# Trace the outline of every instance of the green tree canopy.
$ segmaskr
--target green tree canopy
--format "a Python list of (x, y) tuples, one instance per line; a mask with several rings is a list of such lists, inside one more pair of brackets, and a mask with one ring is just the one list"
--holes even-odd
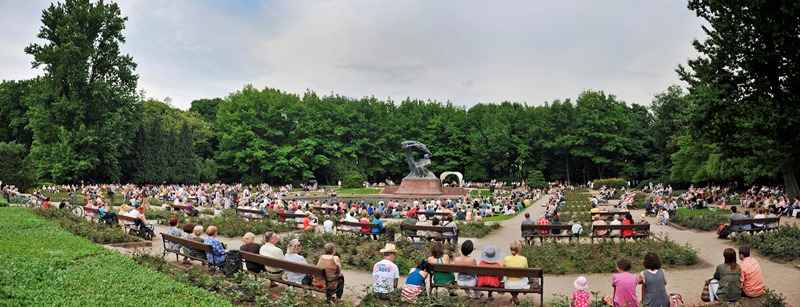
[(34, 57), (33, 67), (44, 67), (43, 89), (29, 104), (30, 126), (33, 136), (31, 155), (40, 178), (61, 182), (71, 182), (90, 178), (100, 181), (116, 181), (122, 178), (122, 157), (128, 153), (136, 128), (136, 89), (138, 76), (133, 73), (136, 66), (131, 57), (120, 53), (120, 45), (126, 41), (122, 34), (127, 18), (122, 16), (117, 4), (86, 0), (69, 0), (49, 6), (42, 14), (42, 26), (38, 35), (46, 43), (29, 45), (24, 51)]

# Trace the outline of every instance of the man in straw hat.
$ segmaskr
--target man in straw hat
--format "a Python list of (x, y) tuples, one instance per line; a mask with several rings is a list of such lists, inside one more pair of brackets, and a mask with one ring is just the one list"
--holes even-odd
[(374, 283), (373, 292), (379, 299), (388, 300), (390, 294), (398, 287), (399, 275), (399, 269), (394, 262), (396, 256), (399, 252), (394, 244), (390, 243), (387, 243), (384, 248), (379, 251), (384, 255), (384, 259), (376, 263), (373, 267), (373, 277)]

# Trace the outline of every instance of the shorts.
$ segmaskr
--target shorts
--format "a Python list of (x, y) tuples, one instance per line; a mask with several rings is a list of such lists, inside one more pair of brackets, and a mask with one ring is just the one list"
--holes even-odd
[(509, 280), (505, 280), (505, 289), (529, 289), (530, 287), (528, 278), (527, 277), (520, 280), (513, 281)]

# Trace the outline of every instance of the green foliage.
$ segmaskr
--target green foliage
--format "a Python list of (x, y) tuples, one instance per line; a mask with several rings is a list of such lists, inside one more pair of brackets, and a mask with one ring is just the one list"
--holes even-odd
[(732, 241), (741, 245), (747, 245), (754, 249), (758, 250), (762, 254), (775, 261), (784, 262), (793, 261), (800, 258), (800, 246), (796, 243), (800, 241), (800, 229), (796, 224), (783, 225), (779, 226), (777, 230), (767, 231), (753, 234), (742, 232), (732, 236)]
[[(546, 306), (557, 307), (572, 307), (572, 298), (568, 296), (564, 295), (553, 294), (553, 299), (547, 301)], [(591, 291), (592, 297), (589, 303), (589, 307), (604, 307), (611, 305), (605, 301), (606, 296), (601, 296), (599, 291)], [(613, 300), (613, 297), (609, 298)]]
[(100, 302), (110, 305), (128, 305), (134, 297), (137, 303), (147, 305), (160, 305), (166, 302), (177, 305), (224, 306), (231, 304), (218, 296), (194, 287), (188, 287), (170, 280), (159, 274), (142, 267), (128, 257), (72, 235), (29, 211), (19, 208), (0, 208), (0, 239), (4, 244), (0, 252), (5, 264), (0, 267), (0, 282), (3, 286), (3, 295), (0, 304), (10, 306), (34, 305), (41, 306), (67, 305), (72, 306), (96, 305)]
[(68, 211), (50, 207), (49, 209), (39, 208), (33, 209), (33, 213), (49, 220), (72, 234), (85, 238), (94, 243), (103, 244), (134, 242), (142, 241), (137, 237), (127, 235), (118, 227), (111, 228), (102, 223), (92, 222), (83, 217), (79, 217)]
[(529, 176), (526, 181), (527, 185), (533, 188), (537, 188), (544, 189), (548, 188), (549, 186), (548, 182), (545, 179), (541, 171), (539, 170), (532, 170), (529, 174)]
[(342, 188), (356, 188), (363, 187), (363, 184), (366, 179), (365, 174), (355, 171), (351, 171), (346, 173), (342, 179)]
[(476, 238), (484, 238), (492, 232), (503, 227), (502, 223), (492, 223), (476, 222), (472, 221), (470, 222), (466, 222), (458, 221), (457, 226), (459, 233), (459, 237)]
[(28, 113), (30, 117), (28, 125), (32, 132), (34, 141), (31, 146), (30, 155), (40, 178), (61, 182), (75, 182), (89, 177), (99, 181), (114, 181), (122, 179), (123, 169), (123, 157), (128, 154), (137, 125), (136, 98), (135, 94), (138, 77), (134, 72), (136, 65), (131, 57), (120, 53), (120, 45), (126, 41), (122, 34), (127, 18), (121, 16), (120, 8), (116, 3), (92, 2), (88, 0), (71, 0), (65, 2), (53, 4), (42, 12), (42, 26), (37, 36), (45, 42), (38, 44), (30, 44), (24, 51), (34, 57), (33, 68), (43, 67), (45, 73), (40, 90), (31, 94)]
[(675, 215), (670, 217), (670, 222), (680, 225), (683, 227), (697, 230), (706, 231), (716, 230), (721, 225), (725, 224), (727, 221), (727, 215), (718, 213), (719, 212), (723, 213), (726, 211), (718, 211), (714, 212), (706, 210), (690, 210), (683, 208), (679, 208), (679, 210)]
[(627, 241), (615, 242), (602, 240), (598, 243), (594, 244), (577, 243), (567, 244), (552, 242), (546, 242), (540, 246), (524, 246), (520, 254), (527, 258), (529, 267), (543, 268), (546, 274), (587, 274), (615, 272), (615, 261), (622, 258), (626, 258), (632, 262), (632, 271), (637, 271), (643, 269), (642, 260), (645, 253), (650, 252), (658, 253), (664, 265), (670, 267), (695, 265), (699, 260), (697, 251), (687, 244), (683, 246), (667, 239), (662, 240), (644, 239), (636, 241)]
[(784, 295), (773, 290), (765, 287), (766, 301), (763, 306), (766, 307), (782, 307), (789, 306)]
[(619, 178), (608, 178), (606, 179), (600, 179), (594, 180), (594, 189), (598, 189), (605, 185), (606, 187), (610, 188), (621, 189), (622, 187), (626, 187), (627, 189), (627, 182), (625, 179)]
[(35, 185), (37, 180), (33, 165), (29, 159), (26, 160), (27, 150), (23, 144), (0, 142), (0, 178), (3, 178), (4, 184), (14, 185), (22, 191), (27, 191)]
[(284, 222), (271, 219), (255, 220), (248, 220), (242, 217), (233, 209), (226, 209), (221, 216), (209, 218), (196, 219), (183, 217), (179, 218), (182, 224), (186, 220), (190, 220), (196, 225), (202, 225), (206, 229), (210, 226), (216, 226), (218, 229), (218, 235), (226, 237), (238, 237), (243, 236), (246, 232), (251, 232), (255, 234), (262, 234), (267, 231), (284, 232), (296, 230), (296, 224), (293, 222)]
[(30, 101), (34, 96), (30, 94), (36, 91), (42, 84), (42, 78), (36, 78), (34, 79), (17, 81), (11, 80), (8, 81), (4, 80), (0, 84), (0, 142), (14, 142), (29, 147), (33, 141), (33, 136), (29, 127), (27, 127), (30, 117), (28, 113)]
[(795, 46), (800, 45), (800, 31), (796, 25), (798, 2), (725, 1), (691, 0), (687, 6), (708, 23), (704, 30), (708, 35), (703, 41), (695, 40), (692, 44), (699, 54), (697, 58), (689, 60), (686, 67), (680, 66), (678, 72), (682, 80), (689, 84), (688, 105), (682, 113), (683, 132), (687, 134), (679, 139), (680, 150), (673, 155), (673, 162), (681, 169), (672, 175), (691, 174), (695, 178), (711, 179), (743, 177), (749, 182), (763, 178), (775, 178), (777, 174), (782, 173), (787, 192), (791, 197), (799, 194), (795, 173), (800, 155), (800, 136), (797, 132), (800, 124), (800, 110), (796, 107), (800, 96), (800, 84), (796, 72), (800, 67), (800, 56)]
[(9, 206), (9, 202), (4, 198), (0, 198), (0, 207), (7, 207)]

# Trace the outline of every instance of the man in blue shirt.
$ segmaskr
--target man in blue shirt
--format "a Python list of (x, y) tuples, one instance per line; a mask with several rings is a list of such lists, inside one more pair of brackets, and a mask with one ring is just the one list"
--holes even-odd
[(375, 217), (372, 222), (372, 224), (375, 224), (379, 226), (379, 228), (371, 228), (371, 230), (372, 236), (374, 240), (377, 240), (379, 234), (384, 232), (385, 228), (383, 223), (381, 219), (381, 214), (379, 213), (375, 213), (374, 216)]

